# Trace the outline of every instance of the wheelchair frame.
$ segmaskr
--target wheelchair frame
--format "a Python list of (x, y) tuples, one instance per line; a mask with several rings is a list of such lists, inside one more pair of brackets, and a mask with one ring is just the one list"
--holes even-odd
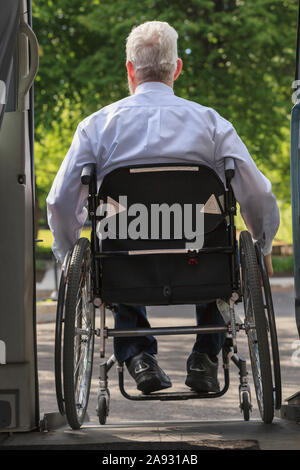
[[(232, 296), (229, 307), (230, 315), (230, 320), (226, 326), (183, 326), (152, 328), (118, 329), (110, 329), (106, 327), (106, 307), (114, 311), (114, 306), (103, 303), (101, 299), (101, 291), (100, 260), (105, 257), (120, 256), (132, 256), (132, 252), (125, 251), (101, 252), (98, 239), (96, 235), (96, 226), (99, 219), (96, 212), (101, 197), (97, 192), (96, 167), (92, 163), (83, 168), (81, 179), (82, 184), (89, 186), (88, 207), (88, 212), (92, 227), (91, 246), (92, 300), (94, 308), (100, 308), (100, 328), (87, 331), (81, 329), (73, 335), (79, 334), (83, 337), (99, 336), (100, 342), (100, 357), (105, 358), (105, 344), (107, 339), (111, 337), (127, 337), (153, 335), (210, 334), (221, 332), (228, 333), (222, 352), (224, 375), (224, 385), (221, 391), (215, 393), (179, 392), (158, 392), (147, 395), (131, 395), (126, 392), (124, 385), (124, 363), (117, 364), (120, 392), (125, 398), (136, 401), (157, 400), (161, 401), (218, 398), (226, 393), (230, 384), (229, 369), (230, 359), (238, 367), (240, 379), (239, 392), (240, 408), (245, 420), (248, 422), (252, 408), (250, 388), (248, 383), (246, 361), (238, 355), (236, 337), (239, 330), (251, 331), (252, 326), (245, 323), (237, 325), (234, 310), (234, 304), (242, 300), (239, 266), (234, 218), (236, 211), (236, 202), (231, 185), (231, 181), (234, 176), (234, 169), (229, 166), (225, 171), (226, 184), (225, 203), (225, 214), (227, 218), (227, 224), (230, 228), (230, 246), (221, 246), (192, 251), (177, 250), (182, 253), (186, 252), (189, 257), (193, 258), (204, 253), (231, 253), (231, 266)], [(55, 369), (57, 400), (59, 409), (62, 414), (66, 413), (69, 424), (75, 429), (81, 427), (88, 401), (88, 396), (82, 413), (83, 417), (74, 416), (74, 406), (72, 411), (68, 410), (67, 399), (65, 395), (69, 393), (62, 377), (62, 326), (65, 322), (65, 308), (66, 290), (72, 253), (68, 253), (62, 271), (57, 312), (55, 360)], [(260, 245), (256, 244), (257, 257), (264, 284), (265, 297), (267, 301), (266, 309), (268, 314), (271, 330), (275, 383), (273, 390), (276, 396), (276, 408), (280, 407), (281, 399), (280, 369), (275, 321), (270, 288)], [(97, 414), (100, 424), (105, 424), (109, 412), (110, 400), (108, 385), (108, 372), (116, 362), (114, 355), (100, 364)], [(263, 414), (260, 406), (262, 417), (265, 422), (271, 422), (274, 414), (269, 411), (267, 418)], [(151, 256), (150, 250), (146, 253), (133, 253), (138, 256)], [(168, 249), (162, 255), (168, 254)], [(64, 370), (66, 366), (64, 361)]]

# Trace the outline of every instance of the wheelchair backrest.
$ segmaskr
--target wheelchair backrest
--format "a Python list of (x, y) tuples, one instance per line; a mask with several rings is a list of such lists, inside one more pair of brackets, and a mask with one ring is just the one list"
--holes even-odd
[[(215, 247), (229, 247), (226, 190), (222, 181), (212, 169), (204, 165), (194, 164), (153, 165), (123, 167), (113, 171), (105, 177), (99, 190), (98, 225), (98, 235), (102, 236), (101, 252), (111, 254), (101, 260), (104, 298), (113, 302), (152, 304), (173, 303), (190, 303), (215, 297), (214, 293), (217, 284), (220, 297), (231, 294), (230, 254), (223, 252), (208, 252)], [(199, 248), (208, 250), (203, 257), (197, 254)], [(120, 255), (128, 253), (127, 257), (113, 256), (113, 252)], [(191, 234), (196, 234), (193, 241)], [(197, 246), (200, 240), (202, 246)]]
[[(171, 165), (154, 165), (126, 167), (115, 170), (105, 177), (100, 189), (99, 197), (101, 201), (115, 206), (116, 212), (120, 211), (116, 216), (116, 230), (118, 230), (120, 222), (126, 221), (123, 213), (126, 208), (128, 226), (137, 217), (140, 207), (145, 208), (144, 219), (140, 217), (147, 227), (141, 227), (141, 237), (144, 241), (148, 232), (147, 243), (141, 243), (150, 247), (158, 246), (163, 239), (175, 240), (174, 223), (170, 225), (170, 236), (166, 238), (166, 230), (162, 234), (164, 227), (164, 220), (160, 220), (160, 227), (151, 227), (151, 224), (155, 224), (154, 216), (161, 208), (160, 215), (161, 219), (170, 212), (171, 217), (181, 214), (182, 226), (182, 242), (186, 243), (187, 239), (184, 233), (184, 215), (186, 224), (190, 216), (191, 229), (196, 230), (196, 211), (200, 211), (202, 215), (202, 224), (201, 230), (207, 235), (223, 224), (226, 213), (225, 201), (226, 202), (224, 185), (215, 172), (209, 167), (202, 165)], [(128, 239), (122, 246), (138, 246), (142, 244), (137, 240), (132, 243)], [(151, 237), (151, 232), (155, 232), (157, 238)], [(145, 213), (147, 213), (147, 220), (145, 220)], [(180, 245), (177, 240), (176, 245)]]

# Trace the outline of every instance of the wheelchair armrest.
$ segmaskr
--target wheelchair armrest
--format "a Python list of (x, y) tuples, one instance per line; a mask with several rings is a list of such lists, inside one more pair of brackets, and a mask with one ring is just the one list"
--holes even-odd
[(95, 174), (96, 169), (96, 165), (92, 163), (91, 163), (84, 166), (81, 175), (81, 183), (85, 185), (89, 185), (91, 183), (92, 179)]
[(224, 167), (225, 171), (226, 184), (227, 188), (229, 188), (231, 181), (234, 176), (235, 172), (235, 166), (234, 159), (231, 157), (226, 157), (225, 160), (224, 164), (225, 168)]

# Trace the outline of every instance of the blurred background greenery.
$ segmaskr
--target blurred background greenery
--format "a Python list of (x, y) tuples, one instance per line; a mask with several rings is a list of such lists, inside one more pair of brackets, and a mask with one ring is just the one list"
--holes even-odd
[[(292, 243), (291, 224), (289, 152), (289, 134), (292, 87), (294, 77), (295, 63), (298, 1), (294, 0), (184, 0), (59, 0), (33, 0), (33, 22), (40, 46), (40, 67), (35, 86), (35, 98), (36, 142), (35, 151), (37, 196), (40, 225), (46, 227), (45, 200), (57, 170), (70, 144), (77, 124), (89, 114), (106, 105), (128, 95), (125, 61), (125, 40), (132, 27), (148, 20), (168, 21), (179, 33), (178, 47), (184, 66), (183, 73), (176, 82), (175, 93), (180, 96), (214, 108), (223, 116), (232, 122), (259, 167), (272, 180), (274, 192), (279, 202), (281, 214), (281, 226), (277, 236), (277, 242)], [(238, 216), (238, 226), (242, 228), (242, 221)]]

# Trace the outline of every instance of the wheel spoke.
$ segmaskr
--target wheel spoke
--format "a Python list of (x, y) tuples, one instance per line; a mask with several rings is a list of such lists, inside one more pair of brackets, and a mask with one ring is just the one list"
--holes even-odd
[[(83, 270), (80, 282), (80, 288), (78, 292), (78, 297), (76, 307), (76, 322), (80, 326), (75, 330), (75, 334), (78, 335), (79, 343), (75, 351), (75, 355), (77, 355), (77, 360), (74, 366), (75, 402), (76, 400), (78, 413), (81, 413), (81, 410), (85, 408), (85, 402), (87, 398), (87, 384), (89, 372), (89, 357), (90, 347), (89, 347), (92, 335), (93, 335), (91, 322), (90, 311), (91, 306), (89, 298), (90, 294), (89, 284), (90, 274)], [(85, 339), (82, 339), (83, 334)], [(80, 350), (79, 356), (78, 358), (78, 353)], [(86, 264), (83, 268), (86, 268)]]

